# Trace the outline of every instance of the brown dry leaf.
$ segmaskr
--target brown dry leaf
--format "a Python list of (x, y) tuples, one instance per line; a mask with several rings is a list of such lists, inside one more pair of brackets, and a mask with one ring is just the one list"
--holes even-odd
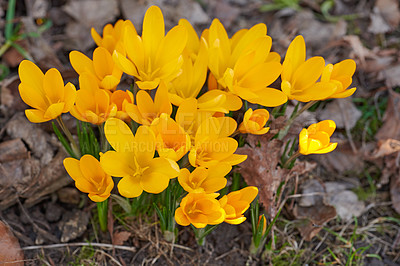
[[(240, 164), (240, 172), (248, 185), (259, 187), (259, 193), (260, 201), (264, 206), (266, 210), (271, 217), (275, 216), (279, 204), (276, 200), (276, 192), (282, 181), (288, 180), (295, 174), (300, 175), (304, 174), (315, 168), (316, 164), (304, 162), (297, 163), (291, 170), (283, 169), (278, 166), (280, 159), (281, 150), (283, 143), (282, 141), (275, 139), (271, 140), (273, 134), (266, 134), (262, 136), (248, 135), (247, 137), (247, 141), (250, 145), (238, 149), (238, 153), (248, 155), (247, 160)], [(262, 147), (257, 147), (258, 143), (260, 143)]]
[(378, 141), (378, 150), (373, 153), (373, 157), (376, 158), (382, 157), (400, 151), (400, 141), (398, 140), (392, 139), (388, 139), (383, 141)]
[(385, 83), (388, 88), (393, 88), (397, 86), (400, 86), (400, 64), (395, 65), (391, 66), (390, 66), (383, 70), (382, 74), (384, 79), (385, 79)]
[(350, 55), (351, 58), (355, 58), (355, 57), (359, 59), (361, 64), (360, 67), (365, 68), (366, 66), (366, 58), (369, 57), (375, 57), (374, 53), (363, 45), (358, 35), (347, 35), (343, 37), (344, 41), (348, 42), (353, 50), (353, 54)]
[(19, 265), (23, 266), (24, 264), (24, 255), (20, 247), (20, 245), (18, 241), (7, 226), (1, 221), (0, 222), (0, 265)]
[(6, 141), (0, 143), (0, 162), (3, 163), (7, 161), (11, 161), (19, 159), (25, 159), (29, 157), (28, 151), (27, 150), (24, 144), (21, 139), (15, 139)]
[(123, 245), (124, 242), (127, 241), (132, 234), (130, 232), (126, 231), (121, 231), (119, 232), (115, 232), (113, 235), (113, 245)]
[[(274, 201), (276, 192), (280, 184), (284, 179), (288, 172), (286, 169), (281, 169), (278, 165), (280, 158), (280, 151), (283, 144), (282, 141), (275, 139), (271, 141), (261, 141), (263, 139), (259, 137), (258, 138), (253, 135), (249, 135), (247, 139), (259, 139), (262, 147), (250, 146), (242, 147), (238, 149), (238, 154), (245, 154), (249, 157), (244, 162), (240, 164), (240, 172), (248, 185), (258, 187), (260, 200), (271, 217), (274, 217), (276, 213), (276, 207)], [(256, 143), (259, 141), (253, 140), (250, 141)]]
[[(12, 47), (6, 51), (2, 57), (2, 58), (8, 66), (13, 68), (18, 66), (21, 61), (25, 59), (23, 55), (22, 55), (13, 47)], [(26, 45), (27, 41), (25, 40), (24, 39), (24, 44), (22, 44), (23, 48), (26, 48), (27, 44)], [(21, 41), (19, 41), (18, 44), (21, 45)]]
[(390, 189), (391, 199), (393, 206), (393, 207), (396, 211), (396, 212), (400, 214), (400, 176), (399, 171), (397, 171), (397, 175), (393, 176), (392, 177), (390, 185)]
[(376, 139), (381, 140), (391, 139), (400, 140), (400, 94), (389, 89), (389, 93), (388, 102), (387, 108), (383, 118), (384, 123), (375, 136)]
[(320, 202), (316, 205), (308, 207), (303, 207), (296, 205), (293, 210), (293, 213), (297, 219), (301, 219), (295, 223), (303, 238), (307, 241), (311, 241), (311, 239), (321, 231), (322, 225), (336, 217), (336, 211), (333, 206), (325, 205), (322, 201), (318, 201)]
[(360, 172), (364, 167), (364, 161), (359, 158), (362, 156), (361, 150), (355, 154), (350, 145), (349, 141), (343, 141), (331, 139), (332, 142), (338, 142), (337, 148), (332, 152), (325, 154), (310, 155), (312, 159), (316, 161), (326, 169), (333, 173), (343, 173), (351, 171), (352, 172)]
[(337, 128), (341, 128), (352, 129), (356, 124), (358, 120), (362, 115), (361, 111), (357, 109), (351, 99), (352, 98), (347, 98), (343, 99), (336, 99), (330, 103), (326, 105), (326, 107), (319, 112), (317, 116), (318, 116), (319, 120), (327, 120), (327, 119), (335, 121)]

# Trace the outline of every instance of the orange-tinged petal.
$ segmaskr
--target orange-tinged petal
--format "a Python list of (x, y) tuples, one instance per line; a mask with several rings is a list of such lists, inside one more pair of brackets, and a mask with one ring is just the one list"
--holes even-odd
[(29, 84), (29, 88), (30, 86), (34, 92), (41, 94), (44, 93), (43, 88), (43, 83), (44, 75), (42, 71), (32, 62), (28, 60), (23, 60), (20, 64), (18, 70), (19, 76), (22, 84), (23, 83)]
[(332, 120), (324, 120), (318, 123), (317, 122), (317, 127), (319, 131), (321, 131), (325, 132), (330, 136), (332, 135), (336, 128), (336, 125), (334, 121)]
[(113, 72), (114, 63), (111, 55), (108, 51), (108, 50), (102, 47), (99, 47), (94, 50), (93, 55), (93, 64), (95, 72), (100, 80), (102, 79)]
[(256, 92), (258, 97), (254, 98), (248, 99), (249, 102), (254, 103), (260, 104), (260, 105), (268, 107), (273, 107), (281, 105), (287, 102), (288, 98), (287, 98), (286, 94), (279, 90), (267, 87)]
[(103, 180), (105, 176), (105, 172), (104, 171), (101, 167), (100, 162), (94, 157), (90, 155), (83, 155), (80, 160), (80, 169), (82, 173), (87, 179), (92, 180), (98, 183), (99, 183)]
[(43, 95), (43, 93), (38, 92), (32, 87), (31, 87), (29, 83), (20, 83), (18, 88), (20, 96), (25, 103), (30, 106), (34, 108), (39, 110), (44, 111), (47, 109), (47, 104), (45, 99)]
[(135, 139), (131, 130), (126, 123), (119, 119), (113, 118), (109, 118), (106, 122), (104, 128), (105, 135), (107, 139), (110, 144), (116, 151), (121, 152), (133, 152), (135, 144)]
[(47, 98), (50, 100), (50, 103), (58, 103), (58, 102), (63, 100), (64, 98), (64, 82), (62, 77), (60, 73), (57, 69), (53, 68), (46, 72), (43, 83), (43, 88)]
[(176, 209), (175, 214), (175, 220), (179, 225), (186, 226), (190, 225), (190, 222), (186, 215), (184, 214), (183, 209), (184, 208), (180, 207)]
[(121, 195), (128, 198), (132, 198), (137, 197), (141, 195), (143, 191), (143, 189), (140, 184), (139, 178), (137, 178), (130, 176), (125, 176), (119, 181), (118, 186), (118, 190)]
[(44, 118), (54, 119), (61, 115), (65, 105), (64, 101), (59, 103), (51, 104), (45, 112), (44, 114)]
[(294, 70), (300, 67), (301, 64), (305, 61), (306, 55), (306, 50), (304, 38), (300, 35), (293, 40), (289, 46), (285, 56), (285, 61), (289, 60), (291, 65), (291, 69), (285, 68), (285, 62), (284, 64), (284, 68), (282, 72), (282, 79), (289, 80), (291, 80), (293, 74), (292, 69)]
[(77, 93), (76, 94), (76, 89), (74, 85), (72, 83), (69, 82), (65, 85), (64, 90), (64, 97), (65, 105), (63, 111), (63, 113), (69, 112), (73, 106), (75, 102)]
[(103, 88), (110, 91), (114, 91), (118, 84), (119, 84), (120, 80), (120, 79), (114, 76), (110, 75), (104, 77), (99, 85)]
[(80, 75), (81, 75), (86, 72), (93, 73), (94, 75), (95, 71), (93, 65), (93, 61), (85, 55), (82, 53), (78, 51), (71, 51), (69, 55), (70, 62), (75, 71)]
[(296, 69), (292, 77), (292, 85), (294, 88), (294, 90), (303, 90), (307, 88), (317, 81), (321, 75), (324, 68), (325, 62), (323, 58), (318, 56), (316, 56), (309, 59), (302, 64), (297, 68), (294, 69)]
[(65, 158), (63, 162), (64, 166), (66, 170), (70, 176), (75, 182), (76, 187), (81, 191), (87, 193), (95, 191), (95, 188), (92, 183), (89, 182), (82, 173), (81, 170), (80, 165), (80, 161), (76, 159), (72, 158)]

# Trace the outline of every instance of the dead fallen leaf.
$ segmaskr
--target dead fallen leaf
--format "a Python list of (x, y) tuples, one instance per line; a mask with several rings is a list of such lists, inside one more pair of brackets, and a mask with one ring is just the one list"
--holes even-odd
[(358, 120), (362, 115), (361, 111), (357, 109), (351, 99), (352, 98), (346, 98), (344, 99), (336, 99), (330, 103), (326, 105), (326, 107), (319, 112), (316, 116), (321, 120), (325, 120), (329, 119), (335, 121), (337, 128), (343, 128), (352, 129), (356, 124)]
[(14, 160), (21, 159), (25, 159), (29, 157), (28, 151), (27, 150), (24, 144), (21, 139), (13, 139), (11, 140), (5, 141), (0, 143), (0, 162), (12, 161)]
[(361, 68), (365, 68), (366, 64), (366, 58), (369, 57), (374, 57), (375, 55), (374, 53), (363, 45), (358, 35), (347, 35), (343, 37), (344, 41), (348, 42), (353, 50), (352, 54), (350, 54), (350, 58), (358, 58), (360, 61), (360, 66)]
[(128, 240), (131, 235), (131, 233), (127, 231), (122, 231), (118, 232), (115, 232), (113, 235), (113, 245), (123, 245), (124, 242)]
[[(14, 68), (18, 66), (21, 61), (25, 59), (25, 57), (18, 52), (14, 47), (12, 47), (6, 51), (2, 57), (7, 65), (10, 67)], [(25, 39), (23, 42), (24, 43), (23, 45), (21, 40), (20, 42), (19, 40), (18, 44), (23, 46), (25, 49), (27, 45), (27, 41)]]
[(377, 151), (374, 152), (373, 155), (374, 158), (377, 158), (392, 154), (396, 152), (400, 151), (400, 141), (398, 140), (392, 139), (388, 139), (383, 141), (378, 141), (378, 147)]
[(395, 64), (397, 65), (390, 66), (383, 70), (383, 75), (385, 79), (385, 83), (388, 88), (393, 88), (397, 86), (400, 86), (400, 64)]
[(337, 139), (332, 139), (331, 142), (338, 142), (337, 148), (332, 152), (325, 154), (310, 155), (310, 157), (321, 165), (329, 171), (334, 173), (359, 172), (364, 168), (364, 161), (359, 159), (362, 155), (361, 151), (359, 151), (355, 154), (350, 145), (348, 141), (345, 141)]
[(308, 207), (303, 207), (296, 205), (293, 210), (293, 213), (298, 220), (295, 223), (302, 237), (307, 241), (311, 241), (313, 237), (317, 235), (322, 229), (323, 225), (336, 217), (336, 212), (335, 207), (323, 204), (321, 200), (317, 205), (312, 206)]
[(400, 94), (390, 89), (389, 90), (388, 105), (385, 113), (383, 117), (383, 124), (375, 136), (376, 140), (382, 140), (391, 139), (400, 140)]
[(7, 226), (1, 221), (0, 222), (0, 264), (3, 265), (19, 265), (23, 266), (24, 264), (24, 255), (20, 247), (20, 245), (18, 241)]
[[(289, 171), (281, 168), (278, 165), (280, 158), (280, 152), (283, 142), (279, 140), (275, 139), (267, 142), (261, 142), (261, 147), (253, 146), (254, 147), (248, 146), (242, 147), (238, 149), (238, 154), (245, 154), (249, 157), (244, 162), (240, 164), (240, 172), (248, 185), (259, 187), (259, 193), (260, 201), (264, 206), (266, 210), (271, 217), (275, 217), (276, 212), (275, 199), (276, 192), (280, 184), (285, 178)], [(250, 134), (247, 138), (257, 138)]]
[(392, 176), (390, 186), (391, 202), (392, 200), (393, 207), (396, 211), (396, 212), (400, 214), (400, 178), (399, 171), (396, 172), (398, 172), (397, 175)]

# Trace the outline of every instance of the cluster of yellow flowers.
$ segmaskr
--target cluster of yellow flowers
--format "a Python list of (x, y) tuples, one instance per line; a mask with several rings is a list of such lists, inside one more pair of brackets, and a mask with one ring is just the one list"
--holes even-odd
[[(225, 29), (218, 19), (214, 19), (209, 29), (204, 30), (200, 38), (187, 20), (183, 19), (166, 34), (162, 12), (158, 7), (152, 6), (146, 11), (140, 36), (131, 22), (120, 20), (114, 25), (106, 25), (101, 35), (92, 29), (92, 36), (98, 46), (94, 51), (92, 59), (77, 51), (70, 52), (70, 62), (79, 75), (79, 91), (70, 82), (65, 85), (59, 71), (50, 68), (45, 74), (31, 61), (23, 61), (18, 69), (21, 80), (19, 88), (22, 99), (34, 109), (26, 110), (26, 116), (33, 123), (43, 122), (58, 118), (63, 113), (68, 112), (78, 120), (104, 126), (104, 135), (113, 149), (100, 154), (100, 161), (90, 155), (85, 155), (79, 160), (67, 157), (64, 162), (65, 168), (74, 180), (77, 188), (87, 193), (93, 201), (100, 202), (108, 198), (114, 185), (112, 177), (121, 177), (118, 186), (119, 194), (129, 198), (141, 196), (142, 192), (159, 193), (167, 188), (172, 178), (178, 177), (179, 183), (188, 194), (183, 198), (175, 214), (176, 223), (183, 225), (192, 225), (199, 228), (224, 222), (238, 224), (245, 220), (243, 214), (258, 193), (258, 188), (248, 187), (217, 199), (218, 192), (227, 185), (226, 176), (234, 166), (244, 161), (247, 156), (235, 154), (239, 143), (231, 136), (237, 133), (266, 134), (269, 129), (266, 125), (270, 115), (266, 109), (246, 110), (242, 123), (238, 126), (234, 119), (226, 115), (241, 108), (243, 100), (266, 107), (280, 106), (291, 99), (303, 102), (346, 97), (354, 93), (355, 88), (349, 89), (355, 69), (354, 60), (345, 60), (335, 65), (327, 64), (322, 57), (313, 57), (307, 60), (304, 39), (300, 36), (296, 37), (290, 45), (282, 65), (280, 55), (271, 51), (272, 39), (268, 36), (265, 24), (258, 24), (249, 29), (242, 29), (229, 38)], [(335, 127), (334, 121), (324, 121), (301, 131), (300, 137), (300, 153), (305, 154), (330, 152), (337, 145), (329, 142)], [(117, 89), (123, 73), (134, 76), (136, 86), (134, 91)], [(281, 76), (281, 90), (268, 87)], [(132, 121), (140, 125), (134, 133), (128, 124)], [(208, 91), (201, 92), (207, 79)]]

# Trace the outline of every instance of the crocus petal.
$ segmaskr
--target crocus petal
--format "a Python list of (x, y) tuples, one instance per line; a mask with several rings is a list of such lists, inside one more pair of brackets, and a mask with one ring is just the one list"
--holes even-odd
[(54, 119), (61, 115), (65, 105), (64, 101), (59, 103), (51, 104), (48, 108), (44, 114), (44, 117), (47, 118)]
[(20, 83), (19, 88), (18, 86), (19, 90), (20, 96), (25, 103), (33, 108), (38, 109), (44, 111), (47, 109), (47, 103), (46, 103), (44, 94), (36, 91), (33, 87), (31, 87), (29, 83)]
[(118, 190), (121, 195), (128, 198), (132, 198), (140, 196), (142, 194), (143, 190), (140, 184), (139, 178), (137, 178), (130, 176), (125, 176), (119, 181), (118, 186)]
[(112, 176), (119, 177), (134, 175), (135, 173), (135, 169), (130, 166), (134, 163), (133, 162), (134, 155), (132, 152), (128, 152), (124, 153), (122, 152), (108, 151), (107, 152), (102, 155), (101, 154), (100, 161), (101, 165), (104, 171), (108, 174)]
[(18, 70), (19, 76), (22, 84), (23, 83), (29, 84), (29, 85), (32, 89), (38, 93), (43, 93), (43, 88), (42, 90), (44, 76), (43, 72), (32, 62), (28, 60), (23, 60), (20, 64)]
[(190, 225), (190, 222), (186, 215), (184, 213), (181, 206), (175, 211), (175, 220), (179, 225), (186, 226)]
[(133, 149), (137, 160), (140, 166), (144, 167), (148, 165), (150, 163), (154, 156), (155, 150), (155, 136), (153, 132), (149, 127), (145, 126), (140, 126), (137, 130), (135, 137), (135, 141)]
[(113, 57), (112, 55), (113, 60), (117, 65), (123, 72), (136, 77), (140, 77), (139, 76), (136, 66), (122, 54), (115, 50), (113, 53)]
[(151, 6), (146, 12), (144, 18), (143, 23), (142, 36), (146, 56), (154, 59), (157, 51), (157, 48), (161, 42), (165, 34), (165, 28), (163, 15), (159, 7), (155, 6)]
[(45, 75), (44, 77), (43, 88), (47, 98), (49, 99), (51, 103), (57, 103), (64, 98), (64, 82), (62, 77), (60, 73), (57, 69), (53, 68), (49, 70), (48, 70)]
[(71, 51), (69, 55), (71, 65), (78, 74), (81, 75), (86, 72), (92, 73), (96, 73), (95, 72), (93, 65), (93, 61), (92, 60), (82, 53), (78, 51)]
[(157, 194), (160, 193), (168, 187), (169, 182), (170, 178), (167, 176), (158, 172), (147, 172), (145, 171), (141, 177), (140, 179), (140, 183), (144, 191), (151, 193)]
[(111, 118), (106, 121), (104, 128), (105, 135), (107, 139), (110, 144), (116, 151), (121, 152), (133, 152), (134, 149), (135, 139), (131, 130), (127, 124), (121, 120), (115, 118)]

